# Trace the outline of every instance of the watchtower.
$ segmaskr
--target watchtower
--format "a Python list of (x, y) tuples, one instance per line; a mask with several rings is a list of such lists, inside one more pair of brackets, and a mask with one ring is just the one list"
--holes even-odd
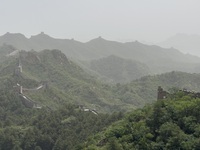
[(163, 88), (162, 89), (160, 85), (158, 88), (158, 91), (157, 100), (159, 100), (167, 98), (168, 92), (164, 91)]

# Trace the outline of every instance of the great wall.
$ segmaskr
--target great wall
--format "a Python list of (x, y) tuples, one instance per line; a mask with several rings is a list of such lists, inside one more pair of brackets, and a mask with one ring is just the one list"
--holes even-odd
[[(28, 108), (32, 108), (41, 109), (42, 107), (42, 105), (37, 102), (33, 100), (29, 97), (26, 95), (25, 94), (25, 93), (30, 92), (36, 92), (40, 90), (48, 88), (47, 87), (47, 82), (41, 82), (37, 87), (33, 88), (29, 89), (31, 88), (24, 88), (23, 86), (18, 83), (16, 83), (18, 84), (13, 86), (13, 89), (14, 87), (16, 94), (17, 92), (20, 97), (23, 105)], [(23, 70), (20, 58), (20, 51), (18, 51), (19, 56), (18, 61), (18, 62), (15, 68), (14, 73), (15, 76), (19, 76), (23, 77)], [(78, 105), (78, 107), (81, 111), (86, 112), (90, 112), (96, 115), (98, 115), (98, 112), (94, 109), (90, 109), (86, 107), (85, 107), (82, 105)], [(44, 107), (47, 107), (50, 111), (51, 109), (51, 108), (47, 106)], [(40, 59), (37, 56), (38, 60)]]
[(17, 86), (12, 86), (16, 89), (15, 90), (19, 95), (23, 104), (28, 108), (34, 108), (41, 109), (42, 107), (41, 105), (30, 98), (24, 94), (24, 91), (36, 91), (41, 89), (44, 88), (44, 85), (41, 85), (36, 88), (32, 89), (23, 88), (20, 84), (15, 85)]
[[(159, 86), (157, 92), (157, 100), (162, 100), (167, 98), (170, 94), (170, 93), (164, 90), (162, 90), (164, 89), (160, 87), (162, 86)], [(197, 99), (195, 98), (200, 98), (200, 93), (198, 92), (191, 91), (184, 89), (183, 90), (179, 90), (179, 92), (183, 92), (185, 95), (189, 95), (194, 98)]]
[[(40, 109), (43, 107), (37, 102), (36, 102), (24, 94), (24, 91), (31, 91), (31, 92), (40, 90), (45, 87), (46, 87), (45, 84), (42, 84), (35, 88), (30, 89), (26, 88), (23, 88), (23, 86), (21, 86), (18, 82), (17, 85), (13, 86), (13, 87), (15, 90), (19, 95), (23, 104), (24, 105), (28, 108), (35, 108)], [(14, 71), (14, 75), (21, 76), (23, 71), (22, 72), (22, 67), (20, 59), (20, 57), (19, 55), (18, 64), (15, 69)]]
[[(18, 93), (21, 98), (22, 103), (28, 108), (34, 108), (41, 109), (42, 107), (41, 105), (30, 98), (26, 95), (25, 96), (24, 92), (34, 92), (42, 89), (47, 87), (47, 83), (43, 82), (45, 83), (42, 83), (37, 87), (30, 89), (22, 87), (18, 82), (17, 85), (13, 86), (14, 87), (16, 92)], [(164, 90), (163, 89), (161, 86), (158, 86), (157, 95), (157, 100), (162, 100), (167, 98), (170, 94), (170, 93)], [(22, 67), (20, 59), (20, 55), (19, 57), (18, 64), (15, 69), (14, 71), (14, 75), (16, 75), (21, 76), (23, 71), (22, 72)], [(190, 95), (194, 98), (200, 98), (200, 93), (196, 92), (192, 92), (184, 89), (185, 90), (178, 90), (181, 91), (186, 95)], [(79, 105), (79, 108), (83, 111), (87, 111), (91, 112), (96, 115), (98, 115), (99, 114), (95, 111), (97, 110), (85, 108), (81, 105)]]

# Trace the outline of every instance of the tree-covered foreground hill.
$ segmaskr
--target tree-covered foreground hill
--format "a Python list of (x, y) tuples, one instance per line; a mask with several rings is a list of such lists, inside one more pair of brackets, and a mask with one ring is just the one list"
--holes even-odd
[[(7, 111), (7, 113), (1, 113), (0, 120), (0, 149), (3, 150), (64, 150), (68, 150), (79, 149), (79, 144), (84, 142), (88, 136), (92, 135), (100, 131), (109, 125), (113, 122), (118, 120), (122, 118), (122, 113), (114, 113), (109, 115), (107, 114), (102, 114), (96, 115), (90, 112), (85, 112), (81, 110), (75, 105), (66, 105), (61, 108), (52, 112), (47, 109), (38, 109), (40, 110), (33, 109), (31, 110), (23, 108), (13, 111)], [(2, 100), (1, 96), (0, 100)]]
[[(7, 57), (0, 64), (0, 149), (6, 150), (10, 149), (17, 150), (32, 150), (39, 149), (48, 150), (52, 149), (57, 150), (72, 149), (110, 149), (113, 145), (123, 149), (145, 149), (145, 142), (148, 147), (153, 149), (162, 147), (164, 144), (169, 145), (171, 140), (163, 141), (160, 137), (160, 129), (163, 123), (162, 121), (166, 122), (166, 118), (174, 117), (169, 122), (171, 128), (177, 129), (180, 136), (185, 138), (178, 144), (187, 149), (192, 143), (193, 147), (198, 146), (198, 128), (199, 118), (194, 118), (199, 115), (198, 111), (198, 100), (179, 94), (171, 100), (156, 103), (155, 106), (149, 106), (131, 113), (124, 119), (116, 123), (107, 129), (108, 125), (124, 117), (120, 111), (126, 112), (156, 101), (157, 93), (157, 87), (161, 86), (167, 89), (170, 87), (177, 87), (190, 89), (200, 91), (200, 75), (180, 72), (172, 72), (160, 75), (150, 76), (143, 77), (130, 83), (124, 84), (109, 85), (101, 82), (87, 73), (76, 64), (65, 56), (60, 50), (45, 50), (40, 52), (30, 51), (29, 52), (23, 51), (19, 52), (19, 55), (15, 54)], [(22, 99), (25, 96), (41, 106), (36, 108), (27, 108)], [(92, 140), (84, 141), (89, 137), (91, 137), (100, 131), (100, 133)], [(158, 109), (158, 121), (154, 120), (156, 109)], [(17, 90), (18, 86), (22, 86), (22, 91)], [(192, 120), (194, 126), (188, 127)], [(189, 115), (184, 116), (187, 111)], [(185, 117), (186, 120), (179, 120)], [(195, 115), (193, 119), (189, 117)], [(184, 121), (189, 122), (187, 125)], [(133, 140), (136, 140), (134, 145)], [(112, 114), (111, 112), (118, 112)], [(103, 130), (107, 132), (101, 132)]]
[[(97, 81), (86, 73), (78, 66), (67, 58), (64, 54), (57, 50), (46, 50), (39, 53), (33, 51), (29, 52), (22, 51), (18, 55), (10, 56), (0, 64), (0, 150), (52, 150), (79, 149), (77, 146), (85, 140), (90, 135), (92, 135), (100, 131), (113, 122), (122, 118), (123, 114), (119, 113), (106, 114), (106, 112), (112, 111), (112, 103), (106, 102), (106, 100), (113, 100), (109, 97), (115, 97), (111, 93), (110, 87), (103, 84)], [(24, 102), (27, 97), (42, 107), (27, 107)], [(99, 106), (97, 109), (98, 113), (92, 109), (97, 107), (94, 106)], [(17, 89), (22, 85), (22, 90)], [(104, 110), (104, 114), (99, 114)]]
[(195, 97), (194, 99), (192, 95), (188, 95), (181, 91), (174, 94), (172, 94), (166, 99), (160, 100), (151, 105), (149, 105), (141, 109), (138, 109), (128, 114), (122, 120), (118, 121), (103, 131), (89, 138), (88, 141), (82, 144), (82, 149), (93, 150), (157, 150), (196, 150), (200, 149), (200, 99)]

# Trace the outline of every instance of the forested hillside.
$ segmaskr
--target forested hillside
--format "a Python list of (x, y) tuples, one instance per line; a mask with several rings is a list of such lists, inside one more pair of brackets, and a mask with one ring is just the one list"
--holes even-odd
[[(87, 73), (59, 50), (45, 50), (40, 52), (32, 51), (27, 52), (23, 51), (17, 52), (16, 54), (7, 56), (5, 60), (0, 63), (0, 126), (0, 143), (1, 149), (23, 149), (27, 150), (38, 149), (84, 149), (82, 148), (109, 149), (114, 145), (124, 149), (129, 149), (133, 148), (144, 149), (148, 147), (152, 149), (158, 149), (164, 146), (169, 149), (178, 148), (186, 149), (192, 145), (194, 149), (198, 146), (198, 111), (199, 100), (180, 93), (173, 95), (168, 100), (155, 103), (155, 106), (147, 106), (143, 109), (132, 111), (153, 102), (157, 100), (157, 89), (159, 85), (170, 92), (169, 88), (176, 89), (176, 88), (200, 91), (200, 75), (180, 72), (172, 72), (159, 75), (150, 76), (146, 76), (126, 84), (109, 85), (101, 82)], [(108, 125), (122, 118), (124, 112), (129, 112), (126, 118), (110, 127), (106, 129)], [(169, 124), (170, 130), (170, 137), (164, 140), (163, 136), (169, 132), (166, 128)], [(156, 113), (155, 109), (158, 109), (162, 115), (157, 118), (159, 122), (154, 119)], [(97, 132), (101, 132), (92, 140), (90, 139), (88, 143), (83, 144), (88, 137), (93, 137)], [(178, 141), (173, 138), (174, 133), (180, 134)], [(193, 121), (195, 126), (191, 126), (186, 123)], [(174, 114), (175, 120), (171, 119), (170, 113)], [(166, 120), (162, 121), (166, 118), (170, 120), (166, 126)], [(190, 116), (185, 115), (186, 109)], [(156, 123), (158, 125), (153, 128)], [(130, 132), (129, 129), (134, 130)], [(103, 131), (106, 130), (105, 135)], [(180, 118), (180, 120), (175, 119)]]
[(200, 98), (193, 98), (192, 95), (188, 95), (181, 91), (172, 94), (166, 99), (160, 100), (151, 105), (147, 105), (146, 107), (137, 110), (130, 113), (123, 119), (113, 124), (102, 132), (99, 133), (89, 138), (87, 143), (82, 144), (82, 149), (89, 150), (93, 149), (100, 150), (128, 150), (133, 149), (158, 150), (162, 149), (171, 150), (178, 150), (176, 149), (188, 150), (193, 149), (198, 150), (200, 147), (200, 140), (199, 142), (200, 134), (200, 117), (199, 113), (200, 109)]
[[(46, 50), (39, 53), (33, 51), (29, 52), (21, 51), (18, 55), (10, 56), (0, 64), (0, 149), (5, 150), (13, 149), (22, 150), (32, 150), (36, 149), (51, 150), (79, 149), (78, 145), (84, 141), (88, 136), (100, 131), (113, 122), (123, 117), (123, 113), (114, 113), (106, 114), (106, 112), (110, 112), (114, 110), (112, 104), (106, 101), (108, 99), (105, 99), (105, 108), (101, 107), (101, 104), (104, 100), (100, 101), (100, 93), (105, 98), (110, 96), (114, 97), (111, 93), (109, 85), (106, 92), (104, 89), (105, 85), (100, 83), (86, 73), (79, 67), (68, 59), (61, 51), (55, 50), (54, 51)], [(42, 107), (27, 107), (24, 102), (27, 97), (41, 106)], [(22, 86), (22, 90), (18, 90), (18, 88), (21, 86)], [(99, 113), (104, 111), (104, 114)], [(95, 91), (98, 94), (94, 94)]]
[(4, 45), (0, 46), (0, 62), (4, 61), (4, 59), (5, 61), (10, 54), (11, 56), (13, 52), (16, 51), (16, 48), (12, 47), (14, 46), (3, 44)]
[(130, 60), (121, 58), (113, 55), (97, 60), (92, 60), (90, 63), (89, 68), (94, 71), (95, 71), (106, 81), (113, 83), (127, 83), (133, 80), (138, 79), (149, 74), (150, 74), (150, 69), (144, 64), (137, 61)]
[[(25, 95), (44, 107), (50, 107), (51, 109), (55, 109), (61, 105), (67, 103), (72, 103), (78, 105), (82, 105), (91, 109), (94, 109), (100, 112), (109, 112), (121, 110), (125, 111), (144, 106), (146, 103), (150, 103), (156, 100), (157, 87), (161, 86), (167, 89), (167, 90), (172, 87), (185, 88), (191, 90), (200, 91), (199, 82), (200, 74), (192, 74), (180, 72), (173, 72), (160, 75), (150, 76), (146, 76), (126, 84), (122, 84), (110, 85), (102, 83), (95, 78), (89, 75), (76, 64), (65, 56), (61, 51), (55, 50), (52, 51), (48, 50), (38, 52), (33, 51), (27, 52), (23, 51), (16, 55), (8, 57), (9, 58), (0, 64), (0, 73), (1, 89), (8, 89), (9, 91), (14, 90), (13, 86), (19, 84), (23, 87), (23, 91)], [(16, 68), (19, 67), (19, 58), (22, 71), (20, 74), (16, 74)], [(35, 89), (39, 87), (42, 86), (40, 90)]]
[(121, 85), (122, 84), (117, 84), (115, 90), (116, 93), (118, 93), (120, 99), (125, 102), (131, 104), (133, 101), (135, 105), (139, 106), (143, 106), (147, 103), (151, 103), (156, 100), (157, 96), (157, 90), (158, 86), (162, 86), (165, 89), (170, 92), (171, 87), (172, 88), (185, 89), (193, 91), (200, 91), (200, 75), (198, 74), (193, 74), (181, 72), (170, 72), (165, 74), (150, 76), (146, 76), (127, 84)]
[[(112, 93), (111, 86), (103, 84), (98, 81), (93, 77), (88, 74), (82, 69), (73, 62), (66, 57), (61, 51), (55, 50), (46, 50), (39, 53), (34, 51), (27, 52), (23, 51), (16, 55), (3, 62), (0, 68), (0, 78), (3, 89), (4, 85), (7, 89), (11, 90), (15, 89), (13, 87), (19, 84), (23, 87), (23, 94), (39, 103), (43, 106), (47, 106), (53, 109), (60, 106), (65, 103), (72, 103), (78, 105), (82, 105), (91, 109), (95, 109), (99, 111), (104, 111), (109, 112), (118, 109), (119, 105), (125, 105), (116, 98), (115, 94)], [(22, 72), (16, 74), (16, 70), (20, 67)], [(34, 89), (41, 85), (44, 88), (38, 89), (40, 90)]]
[[(64, 105), (59, 109), (55, 111), (50, 111), (47, 109), (28, 109), (23, 107), (20, 103), (16, 104), (16, 101), (9, 101), (15, 104), (15, 108), (13, 104), (5, 105), (7, 103), (2, 101), (5, 97), (0, 96), (1, 103), (0, 128), (0, 150), (9, 150), (13, 149), (22, 150), (53, 150), (64, 150), (69, 149), (71, 150), (76, 149), (80, 149), (78, 145), (86, 140), (87, 136), (93, 135), (98, 132), (113, 122), (118, 120), (122, 118), (123, 114), (119, 113), (109, 114), (102, 114), (96, 115), (90, 112), (85, 112), (80, 109), (74, 105)], [(2, 112), (2, 109), (6, 109), (6, 113)], [(9, 99), (10, 98), (14, 95), (10, 95)], [(12, 105), (14, 107), (8, 107)]]
[[(165, 1), (152, 0), (59, 0), (2, 0), (0, 4), (0, 113), (0, 150), (200, 150), (200, 16), (200, 0), (169, 0)], [(162, 41), (171, 35), (176, 35), (164, 41)]]

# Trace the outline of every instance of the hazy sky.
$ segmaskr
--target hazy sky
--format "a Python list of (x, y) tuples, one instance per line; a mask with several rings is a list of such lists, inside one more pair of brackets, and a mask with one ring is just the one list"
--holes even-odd
[(135, 40), (154, 42), (161, 41), (177, 33), (200, 34), (200, 0), (0, 0), (0, 36), (7, 32), (16, 33), (21, 33), (28, 37), (31, 35), (35, 35), (42, 31), (51, 36), (58, 38), (66, 38), (68, 39), (73, 38), (80, 41), (87, 41), (93, 38), (100, 36), (107, 39), (114, 40), (128, 41)]

